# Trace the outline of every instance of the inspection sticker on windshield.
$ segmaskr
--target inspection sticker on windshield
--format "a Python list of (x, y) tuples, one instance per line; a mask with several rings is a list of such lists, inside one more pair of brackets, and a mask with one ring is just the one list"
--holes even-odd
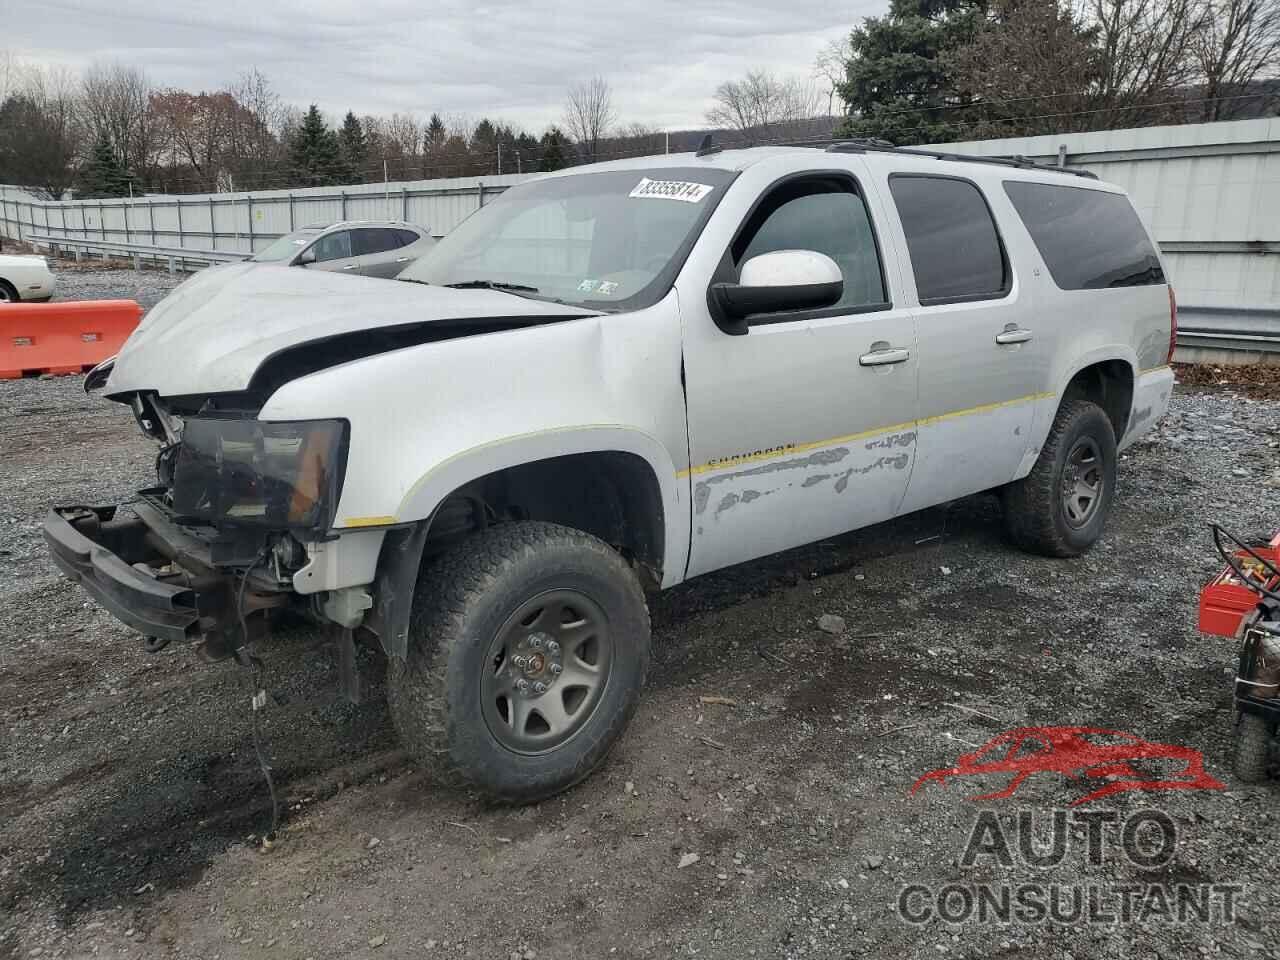
[(692, 203), (698, 203), (715, 188), (711, 186), (694, 182), (657, 180), (642, 178), (640, 182), (629, 194), (630, 198), (666, 199)]

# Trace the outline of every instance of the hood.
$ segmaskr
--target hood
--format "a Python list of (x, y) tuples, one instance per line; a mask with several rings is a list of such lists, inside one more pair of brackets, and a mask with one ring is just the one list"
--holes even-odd
[[(593, 315), (593, 311), (482, 289), (462, 290), (274, 265), (245, 262), (206, 269), (183, 283), (148, 313), (120, 351), (104, 391), (109, 396), (144, 390), (167, 396), (234, 392), (248, 388), (256, 371), (270, 358), (301, 344), (329, 341), (387, 328), (414, 328), (448, 321), (458, 336), (468, 333), (468, 321), (475, 321), (474, 332), (493, 331), (496, 321), (511, 320), (513, 326)], [(368, 355), (366, 351), (353, 351), (352, 357)]]

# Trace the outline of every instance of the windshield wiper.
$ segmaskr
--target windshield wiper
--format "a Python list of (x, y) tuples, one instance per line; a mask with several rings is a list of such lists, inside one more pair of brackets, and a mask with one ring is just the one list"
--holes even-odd
[(517, 292), (538, 293), (539, 289), (532, 286), (499, 281), (481, 280), (471, 280), (453, 283), (443, 285), (455, 289), (491, 289), (509, 292)]

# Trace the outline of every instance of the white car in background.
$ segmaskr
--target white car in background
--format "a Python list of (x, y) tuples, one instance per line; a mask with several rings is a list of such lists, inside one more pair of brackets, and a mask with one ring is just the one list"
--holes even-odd
[(55, 285), (55, 278), (46, 259), (35, 255), (0, 255), (0, 303), (27, 301), (47, 301), (53, 297)]

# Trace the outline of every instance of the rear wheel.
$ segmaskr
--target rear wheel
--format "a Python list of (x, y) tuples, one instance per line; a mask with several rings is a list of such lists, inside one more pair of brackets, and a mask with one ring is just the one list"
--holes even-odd
[(1062, 403), (1034, 467), (1025, 478), (1005, 486), (1002, 497), (1006, 530), (1011, 540), (1025, 550), (1055, 557), (1073, 557), (1085, 552), (1101, 535), (1114, 495), (1116, 479), (1116, 441), (1112, 424), (1104, 411), (1091, 401), (1069, 400)]
[(1234, 747), (1234, 771), (1238, 779), (1247, 783), (1259, 783), (1267, 780), (1268, 753), (1273, 731), (1265, 719), (1255, 714), (1242, 712), (1238, 719)]
[(16, 289), (11, 284), (0, 278), (0, 303), (5, 303), (18, 302), (19, 297)]
[(585, 533), (545, 522), (497, 525), (472, 537), (425, 569), (417, 586), (406, 661), (391, 661), (388, 703), (403, 744), (444, 773), (455, 772), (498, 799), (529, 803), (550, 796), (585, 778), (605, 759), (635, 710), (649, 661), (649, 620), (643, 593), (634, 572), (614, 549)]

